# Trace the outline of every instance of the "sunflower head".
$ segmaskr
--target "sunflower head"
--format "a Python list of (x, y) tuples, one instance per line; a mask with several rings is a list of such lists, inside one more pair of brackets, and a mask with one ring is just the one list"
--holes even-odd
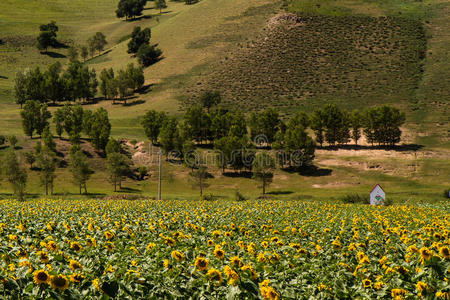
[(69, 285), (69, 281), (67, 277), (61, 274), (59, 275), (51, 276), (50, 279), (50, 284), (52, 287), (53, 288), (59, 290), (63, 290), (67, 289)]
[(82, 267), (80, 263), (78, 261), (74, 260), (70, 260), (69, 265), (72, 270), (81, 269), (82, 269)]
[(372, 285), (372, 284), (371, 280), (367, 279), (364, 279), (363, 282), (362, 281), (364, 287), (367, 288), (371, 287)]
[(36, 270), (33, 275), (33, 279), (35, 283), (40, 285), (41, 284), (47, 284), (50, 279), (50, 277), (48, 273), (44, 270)]
[(178, 261), (178, 262), (182, 262), (180, 261), (184, 260), (184, 254), (182, 252), (175, 250), (176, 251), (172, 251), (171, 254), (172, 258)]
[(77, 242), (72, 242), (70, 246), (70, 248), (77, 252), (81, 251), (82, 250), (82, 246)]
[(439, 253), (442, 257), (446, 259), (450, 259), (450, 248), (448, 246), (444, 246), (439, 249)]
[(82, 281), (85, 277), (84, 275), (77, 273), (73, 273), (75, 274), (69, 275), (69, 277), (71, 282), (78, 283)]
[(37, 254), (38, 255), (41, 262), (44, 263), (48, 263), (49, 261), (49, 257), (47, 253), (43, 251), (38, 251)]
[(196, 268), (201, 271), (206, 270), (208, 268), (209, 262), (206, 258), (202, 257), (197, 257), (195, 263)]
[(224, 250), (220, 249), (221, 248), (216, 248), (214, 251), (214, 255), (219, 259), (223, 259), (225, 255), (225, 254)]
[(211, 281), (219, 281), (217, 282), (221, 283), (223, 279), (222, 276), (221, 272), (219, 270), (212, 268), (206, 273)]
[(419, 250), (421, 257), (425, 260), (429, 260), (433, 255), (432, 251), (429, 249), (425, 247), (423, 247)]

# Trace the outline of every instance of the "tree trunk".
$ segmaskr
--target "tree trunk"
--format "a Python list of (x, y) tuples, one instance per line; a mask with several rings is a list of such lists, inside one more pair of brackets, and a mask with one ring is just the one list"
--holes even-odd
[(45, 183), (46, 191), (46, 195), (48, 195), (48, 182)]
[(81, 196), (81, 184), (79, 184), (79, 193)]
[(87, 190), (87, 186), (85, 182), (84, 184), (84, 188), (86, 196), (88, 194)]
[(265, 195), (266, 182), (264, 178), (263, 181), (263, 195)]

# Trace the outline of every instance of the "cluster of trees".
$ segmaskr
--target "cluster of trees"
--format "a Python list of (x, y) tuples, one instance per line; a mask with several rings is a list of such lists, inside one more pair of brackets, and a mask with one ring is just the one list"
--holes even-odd
[(135, 18), (136, 17), (142, 15), (142, 12), (147, 3), (147, 0), (120, 0), (118, 4), (118, 7), (116, 11), (116, 17), (121, 18), (125, 17), (127, 19), (126, 20)]
[(59, 29), (55, 21), (51, 21), (50, 23), (40, 25), (40, 32), (38, 37), (37, 38), (37, 48), (41, 51), (45, 50), (43, 51), (47, 52), (48, 48), (51, 47), (56, 47), (58, 44), (57, 37), (57, 33)]
[(280, 162), (282, 166), (298, 167), (310, 163), (314, 157), (315, 143), (307, 133), (304, 125), (299, 120), (300, 116), (290, 120), (287, 126), (282, 122), (277, 112), (271, 109), (258, 113), (253, 113), (248, 122), (243, 113), (239, 111), (232, 112), (215, 107), (222, 101), (219, 93), (215, 92), (205, 92), (200, 98), (200, 104), (189, 107), (180, 121), (161, 112), (149, 111), (143, 117), (142, 124), (146, 135), (153, 144), (158, 143), (167, 157), (172, 156), (183, 159), (186, 165), (194, 169), (201, 164), (195, 152), (195, 144), (211, 144), (217, 152), (217, 164), (224, 173), (226, 169), (240, 170), (244, 169), (251, 170), (256, 153), (255, 148), (259, 146), (270, 146), (274, 143), (273, 148), (280, 153)]
[(92, 59), (96, 51), (100, 54), (108, 43), (106, 40), (106, 36), (101, 32), (97, 32), (96, 34), (91, 37), (87, 40), (87, 44), (79, 47), (73, 46), (69, 47), (68, 52), (68, 57), (71, 63), (72, 62), (78, 61), (79, 55), (83, 59), (84, 63), (90, 54)]
[(321, 146), (326, 142), (330, 145), (341, 145), (349, 143), (352, 138), (356, 146), (363, 133), (367, 141), (373, 145), (376, 144), (393, 146), (401, 141), (401, 132), (400, 127), (405, 123), (405, 114), (395, 107), (384, 105), (383, 106), (370, 108), (364, 111), (354, 110), (350, 112), (341, 109), (335, 105), (329, 104), (317, 110), (309, 117), (305, 115), (305, 124), (309, 124), (310, 128), (315, 132), (316, 140)]
[(161, 55), (162, 55), (162, 51), (155, 45), (150, 45), (151, 33), (151, 28), (146, 28), (142, 29), (138, 26), (136, 26), (131, 34), (131, 39), (128, 44), (128, 48), (127, 52), (136, 54), (139, 62), (142, 66), (148, 66), (158, 61)]
[(113, 99), (114, 102), (118, 95), (124, 102), (126, 104), (127, 95), (128, 96), (143, 87), (145, 79), (142, 67), (136, 67), (131, 63), (124, 69), (118, 71), (116, 76), (114, 71), (112, 68), (108, 69), (104, 69), (100, 74), (100, 91), (105, 99)]
[(63, 70), (61, 64), (58, 62), (49, 66), (47, 70), (43, 72), (37, 67), (31, 70), (26, 70), (22, 72), (17, 72), (15, 80), (15, 92), (16, 102), (22, 106), (27, 100), (35, 100), (44, 103), (51, 102), (55, 103), (61, 101), (74, 101), (84, 99), (93, 99), (97, 92), (98, 82), (95, 70), (83, 65), (81, 62), (76, 61), (69, 64), (66, 70)]

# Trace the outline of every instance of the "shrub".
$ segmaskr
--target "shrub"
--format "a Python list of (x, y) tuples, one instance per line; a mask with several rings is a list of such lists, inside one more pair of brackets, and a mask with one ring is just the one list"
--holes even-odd
[(235, 201), (243, 201), (247, 200), (243, 194), (238, 190), (236, 190), (235, 193)]
[(361, 194), (347, 194), (340, 200), (345, 203), (357, 203), (366, 204), (370, 204), (370, 200), (369, 197), (360, 195)]

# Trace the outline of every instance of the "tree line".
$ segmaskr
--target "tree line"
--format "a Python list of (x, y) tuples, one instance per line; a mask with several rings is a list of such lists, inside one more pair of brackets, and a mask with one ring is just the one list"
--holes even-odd
[[(95, 69), (84, 66), (81, 62), (75, 61), (70, 63), (67, 69), (63, 70), (62, 65), (58, 62), (51, 65), (44, 72), (38, 67), (31, 70), (27, 70), (17, 73), (15, 81), (15, 93), (16, 103), (22, 106), (26, 101), (33, 100), (42, 103), (51, 103), (90, 100), (94, 99), (97, 93), (99, 87), (99, 83)], [(135, 67), (134, 64), (129, 64), (125, 70), (119, 70), (116, 77), (113, 69), (103, 70), (100, 76), (100, 92), (104, 95), (106, 99), (115, 99), (118, 95), (122, 99), (129, 95), (143, 86), (144, 80), (143, 69), (139, 67)]]

